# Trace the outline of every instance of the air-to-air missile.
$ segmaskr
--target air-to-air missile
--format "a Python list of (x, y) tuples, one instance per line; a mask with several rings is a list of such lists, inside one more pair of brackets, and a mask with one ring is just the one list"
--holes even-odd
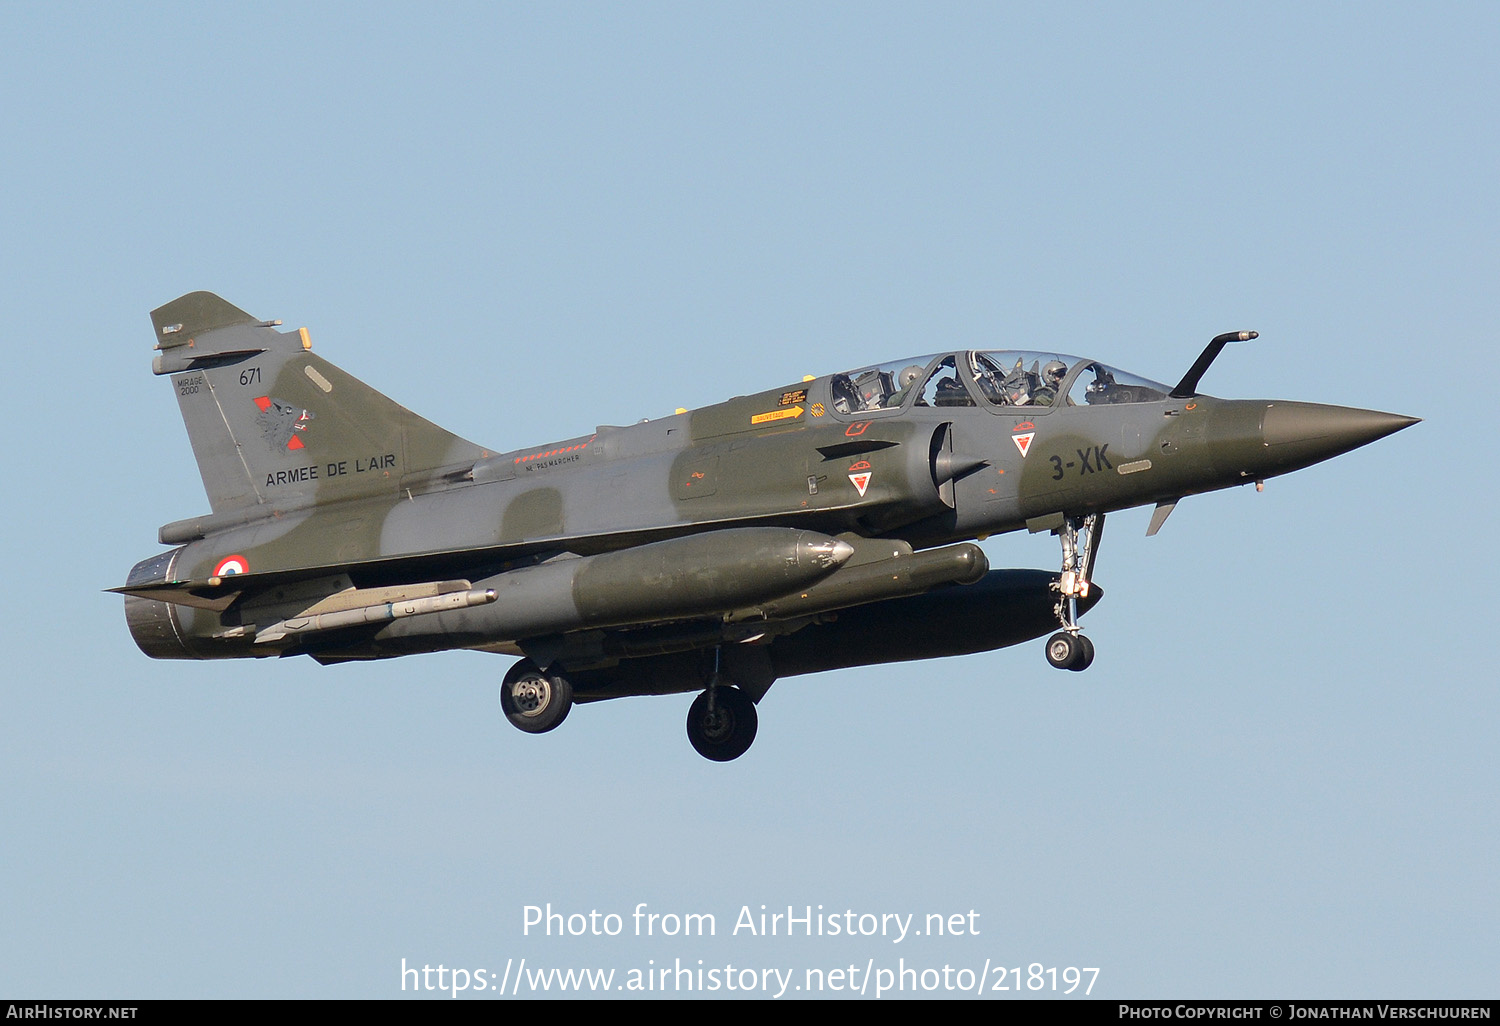
[[(500, 683), (500, 707), (517, 728), (539, 734), (560, 725), (574, 703), (636, 695), (700, 692), (688, 713), (689, 740), (707, 758), (723, 762), (744, 754), (756, 734), (756, 706), (777, 678), (847, 667), (981, 652), (1048, 636), (1044, 654), (1056, 668), (1084, 670), (1095, 654), (1077, 619), (1101, 598), (1092, 574), (1107, 512), (1153, 504), (1152, 535), (1184, 496), (1263, 480), (1317, 463), (1417, 422), (1406, 416), (1299, 402), (1216, 399), (1198, 392), (1199, 380), (1226, 344), (1256, 337), (1247, 331), (1217, 336), (1175, 387), (1051, 351), (948, 351), (810, 379), (668, 417), (505, 453), (482, 447), (440, 429), (312, 353), (307, 329), (286, 333), (203, 291), (154, 310), (155, 373), (171, 378), (212, 511), (159, 529), (164, 551), (137, 564), (120, 589), (132, 638), (151, 657), (196, 659), (307, 655), (324, 664), (461, 648), (520, 657)], [(1020, 529), (1057, 535), (1063, 552), (1060, 570), (992, 570), (976, 540)]]

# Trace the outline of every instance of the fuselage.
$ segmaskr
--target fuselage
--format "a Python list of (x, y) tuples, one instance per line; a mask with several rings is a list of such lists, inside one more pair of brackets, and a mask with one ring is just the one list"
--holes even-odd
[[(798, 560), (796, 539), (743, 534), (745, 529), (779, 527), (821, 537), (897, 543), (896, 555), (1026, 528), (1051, 529), (1063, 519), (1165, 501), (1286, 473), (1353, 448), (1411, 422), (1407, 417), (1299, 403), (1170, 396), (1168, 388), (1091, 361), (1053, 354), (960, 351), (817, 378), (628, 427), (600, 427), (586, 435), (410, 474), (400, 451), (330, 452), (320, 443), (316, 418), (305, 431), (304, 458), (260, 482), (273, 506), (279, 490), (306, 496), (309, 483), (375, 471), (397, 480), (387, 494), (289, 506), (248, 520), (243, 511), (163, 527), (162, 541), (184, 545), (138, 567), (131, 580), (207, 581), (268, 570), (288, 583), (235, 609), (177, 603), (159, 630), (170, 646), (201, 657), (274, 654), (304, 643), (295, 635), (278, 644), (255, 640), (254, 606), (278, 608), (329, 586), (386, 587), (447, 576), (499, 591), (507, 601), (393, 621), (371, 638), (373, 648), (391, 654), (451, 646), (513, 651), (531, 635), (631, 625), (627, 614), (586, 616), (584, 605), (619, 607), (600, 590), (683, 561), (703, 562), (715, 580), (752, 580), (750, 587), (705, 594), (698, 616), (749, 620), (778, 594), (822, 579), (773, 573), (762, 583), (752, 570)], [(685, 608), (630, 602), (644, 622), (691, 617)], [(549, 621), (532, 594), (554, 595), (575, 612)], [(588, 558), (624, 552), (607, 575)], [(660, 543), (701, 535), (695, 547)], [(949, 562), (975, 559), (967, 547)], [(1042, 365), (1062, 370), (1048, 381)]]

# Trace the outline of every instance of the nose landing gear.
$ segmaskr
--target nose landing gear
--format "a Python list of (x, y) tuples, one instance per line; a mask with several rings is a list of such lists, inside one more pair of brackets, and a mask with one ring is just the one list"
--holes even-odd
[(1059, 596), (1055, 608), (1062, 630), (1049, 638), (1046, 649), (1047, 660), (1055, 667), (1077, 671), (1085, 670), (1093, 661), (1094, 647), (1091, 641), (1082, 635), (1077, 620), (1077, 600), (1088, 597), (1095, 560), (1104, 525), (1104, 513), (1081, 517), (1066, 516), (1062, 527), (1056, 529), (1063, 551), (1062, 569), (1058, 582), (1053, 585)]

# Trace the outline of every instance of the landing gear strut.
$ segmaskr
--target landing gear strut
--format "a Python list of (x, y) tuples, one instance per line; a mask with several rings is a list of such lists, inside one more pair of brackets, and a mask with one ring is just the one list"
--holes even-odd
[(564, 721), (573, 703), (572, 684), (564, 674), (545, 672), (529, 659), (523, 659), (512, 666), (506, 675), (500, 688), (500, 705), (508, 720), (519, 729), (528, 733), (543, 733), (554, 729)]
[(1096, 556), (1104, 525), (1104, 513), (1080, 517), (1065, 516), (1063, 526), (1055, 532), (1060, 537), (1063, 553), (1062, 569), (1059, 580), (1054, 586), (1059, 595), (1055, 610), (1062, 629), (1048, 640), (1046, 651), (1048, 661), (1055, 667), (1078, 671), (1085, 669), (1093, 662), (1094, 650), (1092, 642), (1081, 634), (1077, 619), (1077, 600), (1088, 596)]

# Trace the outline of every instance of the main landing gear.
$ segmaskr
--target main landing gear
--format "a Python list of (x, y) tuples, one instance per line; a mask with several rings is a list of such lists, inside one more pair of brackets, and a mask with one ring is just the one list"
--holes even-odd
[(1063, 553), (1062, 569), (1059, 580), (1054, 586), (1059, 595), (1055, 608), (1062, 630), (1050, 637), (1045, 648), (1048, 662), (1056, 668), (1082, 671), (1092, 664), (1095, 646), (1083, 635), (1077, 621), (1077, 600), (1088, 597), (1096, 555), (1104, 524), (1104, 513), (1080, 517), (1065, 516), (1063, 526), (1054, 532), (1060, 537)]
[(714, 670), (705, 691), (696, 698), (690, 707), (686, 724), (688, 737), (694, 749), (702, 756), (712, 761), (725, 762), (732, 761), (745, 753), (753, 742), (757, 732), (758, 716), (753, 700), (741, 689), (724, 683), (719, 668), (720, 653), (716, 649)]
[(505, 676), (500, 689), (500, 705), (508, 720), (519, 729), (528, 733), (543, 733), (554, 729), (562, 723), (573, 705), (573, 689), (570, 681), (562, 674), (545, 672), (529, 659), (523, 659), (512, 666)]
[(687, 733), (691, 744), (700, 755), (712, 761), (729, 762), (744, 754), (752, 744), (757, 732), (758, 716), (754, 703), (745, 692), (733, 686), (712, 686), (697, 697), (690, 707), (687, 719)]
[[(705, 689), (693, 702), (688, 713), (686, 725), (688, 737), (694, 749), (705, 758), (719, 762), (732, 761), (745, 753), (754, 741), (758, 726), (758, 713), (750, 693), (737, 686), (718, 670), (718, 655), (715, 651), (715, 667)], [(573, 683), (559, 668), (544, 670), (530, 659), (523, 659), (509, 668), (499, 689), (500, 706), (509, 722), (524, 732), (534, 734), (549, 732), (563, 723), (574, 703)]]

